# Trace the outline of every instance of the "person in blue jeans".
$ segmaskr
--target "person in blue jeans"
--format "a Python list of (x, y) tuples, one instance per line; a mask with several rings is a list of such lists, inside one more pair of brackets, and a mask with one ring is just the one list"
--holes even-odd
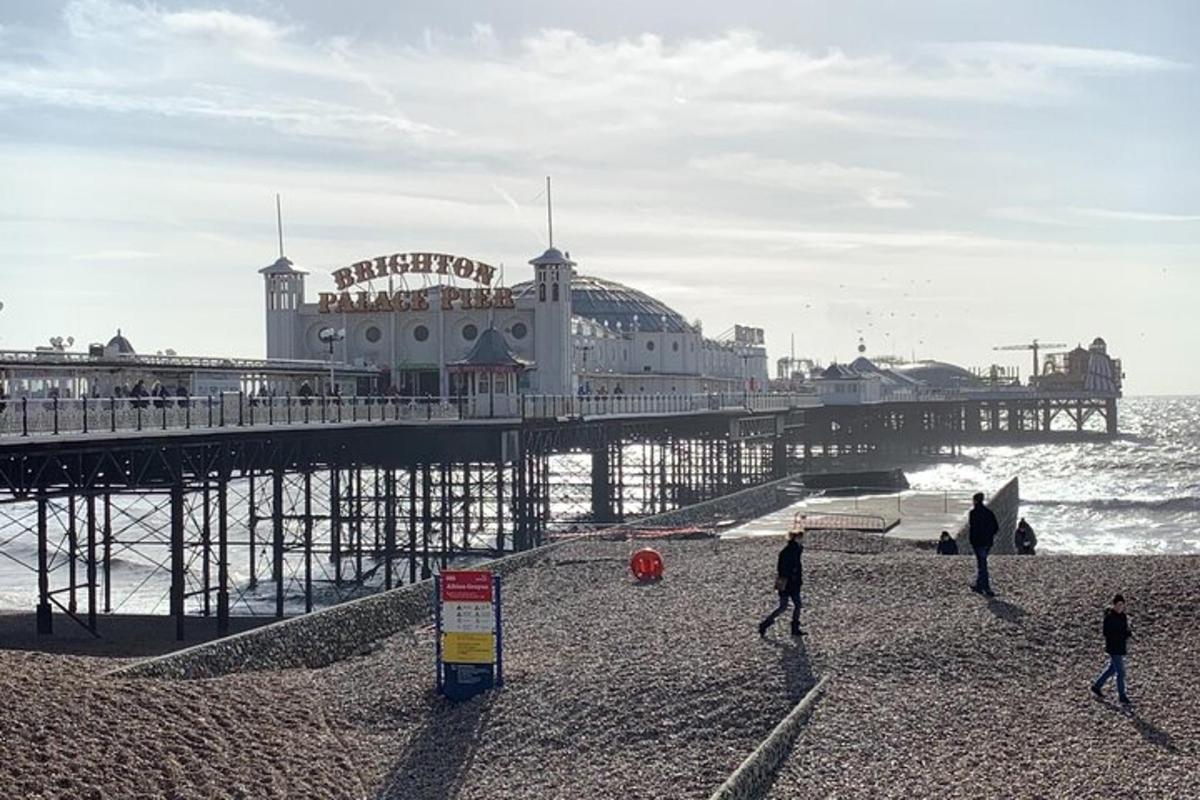
[(977, 579), (971, 590), (989, 597), (995, 596), (990, 586), (987, 560), (988, 554), (994, 543), (995, 536), (999, 529), (998, 521), (994, 513), (984, 505), (984, 494), (976, 493), (973, 497), (974, 506), (969, 515), (969, 541), (977, 559)]
[(1091, 686), (1091, 690), (1096, 697), (1103, 698), (1103, 687), (1110, 677), (1115, 675), (1119, 702), (1126, 705), (1131, 704), (1126, 692), (1124, 660), (1127, 654), (1127, 641), (1133, 636), (1125, 612), (1126, 606), (1123, 594), (1116, 594), (1113, 598), (1111, 606), (1105, 613), (1103, 624), (1103, 632), (1106, 644), (1106, 650), (1111, 662)]

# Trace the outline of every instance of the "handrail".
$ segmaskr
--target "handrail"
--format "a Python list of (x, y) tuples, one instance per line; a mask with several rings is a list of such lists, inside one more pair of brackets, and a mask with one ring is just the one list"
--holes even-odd
[[(491, 417), (495, 405), (456, 397), (445, 400), (430, 397), (290, 395), (255, 396), (239, 391), (201, 397), (162, 394), (117, 397), (47, 398), (0, 398), (0, 438), (25, 437), (37, 434), (89, 434), (243, 427), (271, 427), (319, 424), (425, 422)], [(812, 403), (811, 395), (702, 394), (558, 396), (522, 395), (519, 410), (504, 403), (497, 419), (542, 419), (684, 414), (739, 409), (749, 412), (782, 410)]]

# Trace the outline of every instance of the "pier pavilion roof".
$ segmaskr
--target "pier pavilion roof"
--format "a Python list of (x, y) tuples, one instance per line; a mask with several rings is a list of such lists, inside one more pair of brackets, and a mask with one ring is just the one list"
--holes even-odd
[[(595, 320), (615, 330), (632, 331), (678, 333), (691, 332), (695, 329), (681, 314), (655, 298), (641, 291), (616, 282), (590, 276), (574, 274), (571, 282), (572, 310), (575, 315)], [(517, 297), (533, 290), (534, 283), (529, 281), (520, 283), (513, 287)]]

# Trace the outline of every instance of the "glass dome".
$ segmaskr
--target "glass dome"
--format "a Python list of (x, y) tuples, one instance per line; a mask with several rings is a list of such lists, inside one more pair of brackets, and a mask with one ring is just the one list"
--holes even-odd
[[(633, 329), (635, 316), (639, 331), (677, 333), (694, 331), (692, 325), (680, 314), (660, 301), (640, 291), (616, 282), (577, 274), (572, 277), (572, 310), (574, 315), (591, 319), (602, 324), (607, 323), (610, 328), (628, 331)], [(531, 292), (534, 286), (532, 280), (513, 286), (514, 294), (519, 297)]]

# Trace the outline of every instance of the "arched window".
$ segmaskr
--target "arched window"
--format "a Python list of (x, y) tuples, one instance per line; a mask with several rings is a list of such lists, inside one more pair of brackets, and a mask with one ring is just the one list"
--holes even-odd
[(539, 302), (546, 302), (546, 287), (544, 283), (539, 285)]
[(559, 283), (554, 283), (552, 291), (552, 301), (559, 301)]

